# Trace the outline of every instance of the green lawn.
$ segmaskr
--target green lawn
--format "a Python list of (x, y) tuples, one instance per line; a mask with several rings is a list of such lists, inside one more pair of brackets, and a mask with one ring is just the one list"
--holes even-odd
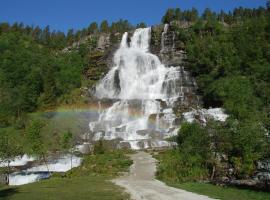
[(210, 197), (219, 199), (224, 200), (266, 200), (270, 199), (270, 193), (264, 192), (255, 191), (246, 189), (242, 189), (231, 187), (225, 187), (217, 186), (212, 184), (202, 183), (192, 182), (189, 182), (185, 183), (167, 183), (168, 185), (186, 190), (192, 192), (209, 196)]
[(15, 187), (9, 187), (0, 185), (0, 199), (3, 200), (87, 200), (124, 200), (129, 199), (129, 195), (125, 193), (122, 188), (113, 184), (110, 180), (117, 176), (120, 172), (127, 171), (132, 162), (129, 157), (125, 155), (127, 152), (119, 150), (108, 151), (103, 154), (89, 155), (85, 155), (81, 166), (73, 169), (66, 173), (65, 177), (61, 177), (60, 174), (55, 174), (52, 178), (38, 182)]
[(17, 187), (5, 187), (0, 189), (0, 199), (7, 200), (70, 200), (121, 200), (128, 199), (128, 195), (123, 192), (123, 190), (108, 180), (108, 177), (102, 176), (85, 176), (87, 177), (59, 178), (54, 178), (47, 180), (42, 181), (35, 183), (24, 185)]

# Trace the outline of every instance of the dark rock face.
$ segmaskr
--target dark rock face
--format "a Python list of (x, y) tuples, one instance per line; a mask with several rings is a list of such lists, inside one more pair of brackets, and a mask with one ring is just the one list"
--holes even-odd
[(120, 71), (116, 70), (114, 76), (114, 87), (117, 88), (117, 92), (115, 93), (119, 93), (120, 91), (120, 83), (119, 72)]
[[(151, 32), (150, 51), (158, 56), (162, 62), (164, 64), (168, 67), (176, 67), (180, 66), (179, 74), (180, 78), (177, 83), (178, 87), (177, 88), (181, 90), (182, 96), (177, 99), (174, 109), (174, 113), (178, 114), (188, 110), (192, 107), (193, 108), (200, 107), (202, 104), (201, 98), (197, 94), (197, 85), (195, 79), (191, 75), (189, 71), (185, 67), (186, 57), (185, 46), (183, 42), (177, 38), (175, 33), (171, 26), (167, 24), (168, 25), (160, 25), (151, 27)], [(190, 26), (190, 24), (181, 24), (181, 28), (186, 28)], [(163, 84), (167, 84), (170, 86), (170, 80)], [(170, 77), (167, 77), (168, 81)], [(169, 89), (170, 87), (165, 87)]]
[(158, 55), (160, 53), (161, 49), (161, 39), (162, 33), (164, 29), (163, 25), (157, 25), (159, 26), (155, 26), (151, 27), (151, 35), (150, 46), (150, 50), (153, 54)]
[(168, 25), (162, 25), (154, 26), (152, 27), (151, 38), (151, 46), (150, 51), (158, 56), (162, 62), (164, 64), (168, 66), (182, 66), (185, 60), (186, 56), (186, 54), (184, 50), (185, 46), (183, 42), (177, 38), (175, 33), (174, 30), (172, 30), (171, 26), (167, 24)]
[[(95, 91), (95, 86), (98, 82), (100, 80), (107, 74), (110, 69), (111, 66), (113, 66), (113, 55), (118, 47), (120, 42), (116, 43), (112, 43), (109, 39), (106, 44), (104, 43), (100, 44), (100, 48), (98, 50), (98, 48), (89, 55), (89, 62), (85, 67), (83, 73), (84, 74), (84, 78), (88, 84), (87, 85), (87, 92), (82, 94), (85, 96), (89, 97), (90, 102), (91, 101), (95, 99), (94, 95)], [(115, 75), (116, 80), (118, 79), (119, 79), (117, 72)], [(117, 83), (117, 80), (116, 83), (120, 84), (119, 80)]]
[(259, 171), (268, 172), (270, 173), (270, 159), (266, 159), (268, 160), (259, 161), (257, 164), (257, 168)]

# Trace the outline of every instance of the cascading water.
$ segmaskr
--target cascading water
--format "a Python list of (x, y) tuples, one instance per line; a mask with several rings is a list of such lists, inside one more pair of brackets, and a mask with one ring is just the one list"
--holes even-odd
[(169, 25), (167, 24), (165, 24), (164, 27), (164, 31), (162, 32), (161, 41), (161, 53), (163, 53), (165, 49), (165, 36), (168, 30)]
[[(121, 139), (121, 145), (125, 145), (134, 149), (167, 146), (171, 144), (163, 139), (177, 133), (177, 129), (174, 123), (176, 117), (172, 109), (175, 102), (184, 98), (183, 87), (179, 86), (185, 77), (183, 67), (166, 67), (162, 64), (157, 56), (149, 53), (149, 43), (151, 35), (151, 28), (136, 29), (128, 44), (128, 33), (123, 34), (121, 43), (119, 48), (114, 55), (114, 65), (105, 77), (100, 82), (96, 87), (96, 96), (100, 99), (109, 99), (114, 102), (112, 106), (100, 113), (98, 120), (89, 124), (94, 140), (103, 139), (111, 140), (117, 138)], [(164, 49), (164, 41), (162, 41), (163, 47)], [(165, 25), (165, 29), (169, 28)]]

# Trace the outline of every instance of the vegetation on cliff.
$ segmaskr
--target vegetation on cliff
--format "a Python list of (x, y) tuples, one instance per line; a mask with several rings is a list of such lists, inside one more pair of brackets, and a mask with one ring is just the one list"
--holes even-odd
[[(7, 141), (13, 141), (10, 148), (1, 149), (1, 158), (8, 156), (12, 159), (13, 155), (13, 146), (18, 156), (25, 153), (42, 153), (44, 158), (46, 153), (62, 149), (60, 139), (64, 133), (68, 132), (71, 125), (56, 129), (51, 130), (52, 122), (50, 119), (58, 113), (48, 112), (41, 116), (39, 113), (29, 114), (38, 111), (48, 111), (56, 110), (59, 105), (68, 104), (84, 104), (88, 101), (86, 97), (87, 90), (93, 86), (108, 70), (106, 60), (110, 52), (102, 49), (98, 49), (98, 39), (102, 36), (108, 36), (112, 39), (111, 43), (118, 42), (118, 37), (124, 32), (133, 28), (127, 20), (120, 20), (109, 25), (104, 21), (99, 25), (94, 22), (84, 29), (76, 31), (70, 30), (65, 34), (61, 32), (51, 31), (48, 26), (43, 29), (17, 23), (11, 25), (7, 23), (0, 23), (0, 141), (4, 143)], [(27, 141), (31, 132), (36, 136), (35, 141), (39, 144), (32, 144), (38, 146), (42, 145), (42, 149), (31, 147), (32, 141)], [(31, 126), (37, 122), (43, 125), (32, 131), (33, 126)], [(142, 23), (137, 26), (145, 26)], [(72, 130), (73, 134), (77, 132)]]
[[(180, 9), (169, 9), (162, 19), (163, 23), (170, 23), (170, 27), (175, 33), (175, 39), (183, 42), (187, 55), (185, 67), (189, 69), (196, 78), (201, 96), (206, 107), (217, 106), (224, 107), (230, 116), (226, 122), (222, 123), (210, 121), (204, 126), (197, 124), (183, 124), (177, 140), (179, 146), (174, 150), (168, 153), (159, 167), (158, 176), (162, 178), (179, 182), (191, 180), (223, 178), (223, 177), (248, 178), (255, 174), (256, 161), (269, 157), (270, 103), (270, 3), (266, 8), (262, 7), (255, 9), (238, 8), (228, 13), (222, 12), (216, 13), (207, 8), (201, 16), (195, 8), (184, 11)], [(76, 31), (71, 29), (66, 33), (51, 31), (48, 26), (43, 29), (16, 23), (12, 25), (5, 23), (0, 23), (0, 143), (7, 145), (0, 148), (1, 158), (10, 157), (29, 151), (33, 153), (46, 154), (48, 150), (53, 151), (60, 150), (59, 134), (52, 131), (46, 134), (40, 134), (46, 120), (39, 124), (28, 114), (35, 111), (51, 109), (60, 104), (73, 104), (82, 99), (80, 87), (92, 87), (104, 74), (108, 70), (106, 61), (108, 53), (98, 48), (98, 36), (109, 36), (111, 44), (117, 43), (121, 34), (134, 28), (127, 20), (120, 20), (109, 25), (105, 19), (100, 25), (94, 22), (84, 29)], [(157, 41), (155, 45), (160, 45), (160, 34), (153, 34), (151, 40)], [(91, 164), (95, 159), (91, 157), (84, 162)], [(136, 27), (145, 27), (145, 23), (140, 23)], [(228, 174), (228, 169), (233, 169), (232, 173)], [(7, 141), (13, 141), (11, 147)], [(69, 131), (64, 129), (60, 134)]]
[[(256, 172), (257, 161), (269, 158), (270, 146), (269, 132), (270, 128), (270, 53), (270, 9), (269, 4), (266, 8), (249, 9), (237, 8), (231, 13), (215, 13), (208, 9), (200, 17), (194, 9), (190, 11), (182, 11), (178, 9), (169, 9), (163, 18), (163, 23), (170, 23), (171, 28), (176, 34), (176, 39), (184, 41), (187, 54), (185, 67), (190, 70), (196, 78), (200, 94), (206, 107), (224, 107), (230, 116), (226, 122), (219, 122), (209, 121), (205, 126), (195, 123), (182, 125), (177, 140), (178, 146), (176, 150), (168, 152), (159, 166), (158, 177), (176, 182), (205, 179), (224, 181), (232, 178), (241, 179), (251, 178)], [(189, 25), (184, 26), (185, 22)]]

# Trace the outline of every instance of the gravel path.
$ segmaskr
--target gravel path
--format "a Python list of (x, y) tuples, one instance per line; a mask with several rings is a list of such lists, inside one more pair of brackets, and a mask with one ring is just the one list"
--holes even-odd
[(156, 160), (149, 154), (145, 152), (139, 152), (131, 156), (134, 163), (131, 167), (130, 172), (126, 175), (116, 179), (112, 181), (120, 186), (124, 187), (131, 195), (131, 198), (135, 200), (210, 200), (212, 199), (206, 196), (200, 195), (183, 190), (167, 186), (162, 182), (155, 179), (156, 164)]

